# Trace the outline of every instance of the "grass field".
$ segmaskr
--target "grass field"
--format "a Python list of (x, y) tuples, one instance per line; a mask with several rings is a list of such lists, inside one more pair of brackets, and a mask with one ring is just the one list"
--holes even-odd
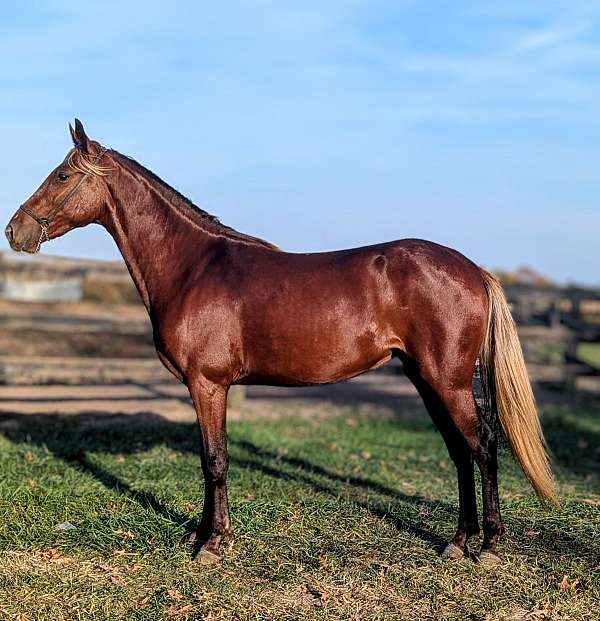
[[(221, 566), (203, 566), (190, 561), (190, 548), (180, 541), (198, 516), (201, 493), (196, 427), (147, 415), (115, 416), (5, 416), (0, 424), (0, 620), (122, 619), (394, 619), (527, 620), (600, 618), (600, 424), (597, 401), (543, 407), (544, 423), (556, 457), (563, 502), (559, 508), (541, 509), (506, 450), (501, 457), (501, 495), (507, 532), (500, 547), (504, 563), (496, 568), (481, 567), (469, 560), (442, 562), (437, 553), (455, 529), (457, 497), (454, 470), (439, 436), (420, 409), (406, 408), (391, 416), (366, 415), (346, 406), (328, 417), (267, 419), (230, 423), (231, 452), (230, 493), (236, 537)], [(57, 532), (55, 525), (70, 521), (77, 529)]]
[(580, 343), (577, 349), (577, 353), (578, 357), (587, 362), (587, 363), (600, 369), (600, 343)]

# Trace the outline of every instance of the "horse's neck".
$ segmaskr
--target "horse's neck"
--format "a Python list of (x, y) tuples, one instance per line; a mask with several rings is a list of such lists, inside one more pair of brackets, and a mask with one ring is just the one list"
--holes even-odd
[(182, 279), (193, 264), (198, 269), (202, 268), (203, 259), (207, 261), (210, 248), (215, 243), (215, 238), (198, 226), (192, 224), (180, 213), (170, 205), (169, 201), (153, 183), (139, 178), (127, 171), (119, 169), (106, 178), (111, 197), (106, 220), (102, 223), (115, 240), (144, 303), (148, 311), (168, 304), (180, 287)]

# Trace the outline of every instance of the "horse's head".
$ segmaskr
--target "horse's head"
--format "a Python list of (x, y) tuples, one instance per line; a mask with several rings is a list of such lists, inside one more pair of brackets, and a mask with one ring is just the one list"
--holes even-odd
[(108, 170), (103, 160), (107, 157), (100, 144), (88, 138), (81, 122), (76, 118), (74, 128), (69, 126), (74, 145), (65, 158), (50, 174), (37, 190), (17, 211), (5, 229), (6, 236), (13, 250), (36, 253), (44, 241), (58, 237), (73, 229), (99, 220), (106, 205), (107, 191), (106, 185), (101, 178)]

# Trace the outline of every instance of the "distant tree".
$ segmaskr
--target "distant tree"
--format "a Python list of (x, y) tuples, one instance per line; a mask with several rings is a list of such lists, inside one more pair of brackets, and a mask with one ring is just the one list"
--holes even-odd
[(513, 272), (498, 268), (491, 270), (503, 285), (525, 285), (544, 288), (553, 288), (557, 286), (553, 281), (528, 266), (522, 266)]

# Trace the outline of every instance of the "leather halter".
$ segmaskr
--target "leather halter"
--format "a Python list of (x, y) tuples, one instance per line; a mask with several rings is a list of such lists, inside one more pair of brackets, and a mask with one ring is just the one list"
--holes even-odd
[[(48, 216), (43, 217), (39, 216), (23, 205), (19, 205), (19, 209), (33, 219), (41, 227), (41, 232), (35, 253), (38, 252), (44, 237), (49, 241), (48, 228), (56, 216), (66, 205), (70, 198), (72, 198), (79, 189), (88, 176), (93, 174), (91, 171), (85, 172), (76, 184), (50, 213)], [(107, 149), (102, 146), (92, 164), (97, 165)]]

